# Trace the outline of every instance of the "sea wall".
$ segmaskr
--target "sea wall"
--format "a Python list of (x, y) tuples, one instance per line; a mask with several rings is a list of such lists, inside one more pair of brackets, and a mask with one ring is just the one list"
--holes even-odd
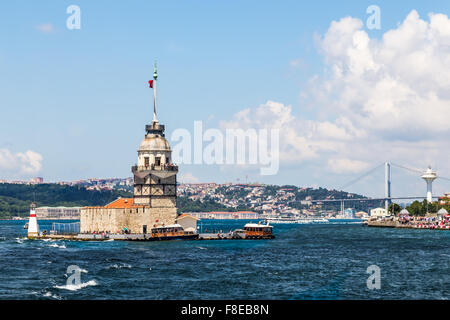
[(439, 221), (434, 220), (430, 221), (411, 221), (407, 222), (403, 221), (395, 220), (384, 220), (368, 221), (367, 225), (370, 227), (377, 227), (396, 228), (419, 229), (443, 230), (450, 230), (450, 224), (448, 220), (437, 220)]
[(399, 226), (399, 224), (397, 221), (387, 220), (383, 220), (379, 221), (368, 221), (368, 226), (373, 227), (387, 227), (394, 228)]

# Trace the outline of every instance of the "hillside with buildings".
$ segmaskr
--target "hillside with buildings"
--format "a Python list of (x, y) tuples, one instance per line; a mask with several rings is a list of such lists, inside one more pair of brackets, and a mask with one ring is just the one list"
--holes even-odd
[[(319, 200), (367, 198), (361, 195), (340, 191), (321, 188), (251, 184), (233, 184), (199, 183), (197, 184), (178, 184), (177, 189), (177, 208), (179, 213), (188, 212), (199, 212), (222, 211), (226, 212), (251, 211), (269, 215), (282, 214), (292, 214), (315, 215), (319, 213), (332, 214), (340, 210), (340, 202), (316, 202)], [(0, 218), (6, 218), (14, 216), (27, 216), (29, 203), (34, 200), (38, 206), (91, 206), (104, 205), (120, 197), (132, 197), (133, 178), (112, 178), (110, 179), (91, 179), (68, 182), (51, 183), (46, 184), (36, 180), (26, 182), (0, 183)], [(346, 208), (351, 206), (357, 211), (368, 211), (372, 208), (383, 206), (382, 201), (347, 201)]]
[(30, 203), (35, 202), (38, 206), (50, 206), (54, 207), (59, 206), (74, 207), (100, 205), (104, 205), (114, 200), (119, 197), (130, 196), (129, 193), (119, 190), (90, 190), (85, 187), (77, 185), (73, 186), (54, 184), (34, 184), (0, 183), (0, 218), (4, 219), (16, 216), (28, 216)]
[[(200, 184), (182, 184), (178, 186), (178, 193), (179, 197), (185, 197), (193, 201), (197, 201), (203, 203), (209, 203), (213, 201), (223, 206), (225, 211), (254, 211), (263, 214), (269, 215), (292, 214), (315, 215), (319, 213), (332, 214), (340, 209), (340, 202), (321, 202), (316, 200), (352, 199), (367, 198), (361, 195), (340, 191), (321, 188), (251, 184), (230, 184), (202, 183)], [(375, 200), (369, 201), (348, 201), (356, 211), (367, 211), (378, 206), (382, 205), (381, 201)], [(185, 212), (190, 210), (182, 210)]]

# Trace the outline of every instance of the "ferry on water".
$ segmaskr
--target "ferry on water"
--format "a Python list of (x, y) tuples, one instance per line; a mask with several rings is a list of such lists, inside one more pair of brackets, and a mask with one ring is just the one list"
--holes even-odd
[(173, 224), (175, 225), (170, 225), (152, 228), (151, 231), (151, 236), (148, 240), (160, 241), (167, 240), (194, 240), (198, 238), (198, 233), (193, 232), (189, 231), (185, 231), (182, 226), (178, 224)]
[(272, 230), (274, 228), (268, 224), (270, 223), (263, 224), (259, 223), (247, 223), (244, 227), (243, 229), (239, 229), (234, 231), (234, 235), (237, 237), (244, 239), (273, 239), (274, 237)]

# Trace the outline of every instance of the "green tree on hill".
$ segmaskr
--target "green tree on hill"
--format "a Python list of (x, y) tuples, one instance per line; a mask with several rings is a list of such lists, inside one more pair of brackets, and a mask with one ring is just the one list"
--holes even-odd
[(399, 207), (401, 206), (395, 203), (393, 203), (389, 206), (388, 210), (390, 210), (388, 211), (394, 213), (394, 215), (398, 215), (402, 209), (403, 208)]
[(417, 216), (424, 216), (428, 213), (437, 213), (437, 212), (440, 208), (444, 207), (446, 207), (441, 205), (437, 202), (433, 202), (431, 203), (426, 200), (423, 200), (423, 202), (420, 202), (416, 200), (411, 205), (406, 208), (410, 214), (410, 215)]
[(199, 200), (193, 200), (183, 196), (179, 196), (177, 199), (177, 213), (192, 212), (198, 212), (221, 211), (236, 211), (232, 208), (230, 208), (218, 203), (211, 199), (207, 199), (203, 202)]
[(131, 193), (115, 190), (104, 190), (100, 191), (94, 190), (88, 190), (80, 186), (72, 186), (52, 184), (29, 185), (13, 184), (0, 184), (0, 218), (9, 218), (13, 216), (27, 216), (29, 213), (29, 207), (31, 202), (35, 202), (39, 206), (101, 206), (113, 201), (119, 197), (132, 197)]

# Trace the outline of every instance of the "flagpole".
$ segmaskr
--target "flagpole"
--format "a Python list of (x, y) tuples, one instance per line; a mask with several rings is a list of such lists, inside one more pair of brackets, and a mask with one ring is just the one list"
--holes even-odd
[(154, 91), (154, 107), (153, 118), (153, 122), (158, 122), (156, 112), (156, 101), (157, 97), (156, 92), (157, 73), (156, 66), (156, 62), (155, 60), (154, 71), (153, 77), (154, 81), (153, 87)]

